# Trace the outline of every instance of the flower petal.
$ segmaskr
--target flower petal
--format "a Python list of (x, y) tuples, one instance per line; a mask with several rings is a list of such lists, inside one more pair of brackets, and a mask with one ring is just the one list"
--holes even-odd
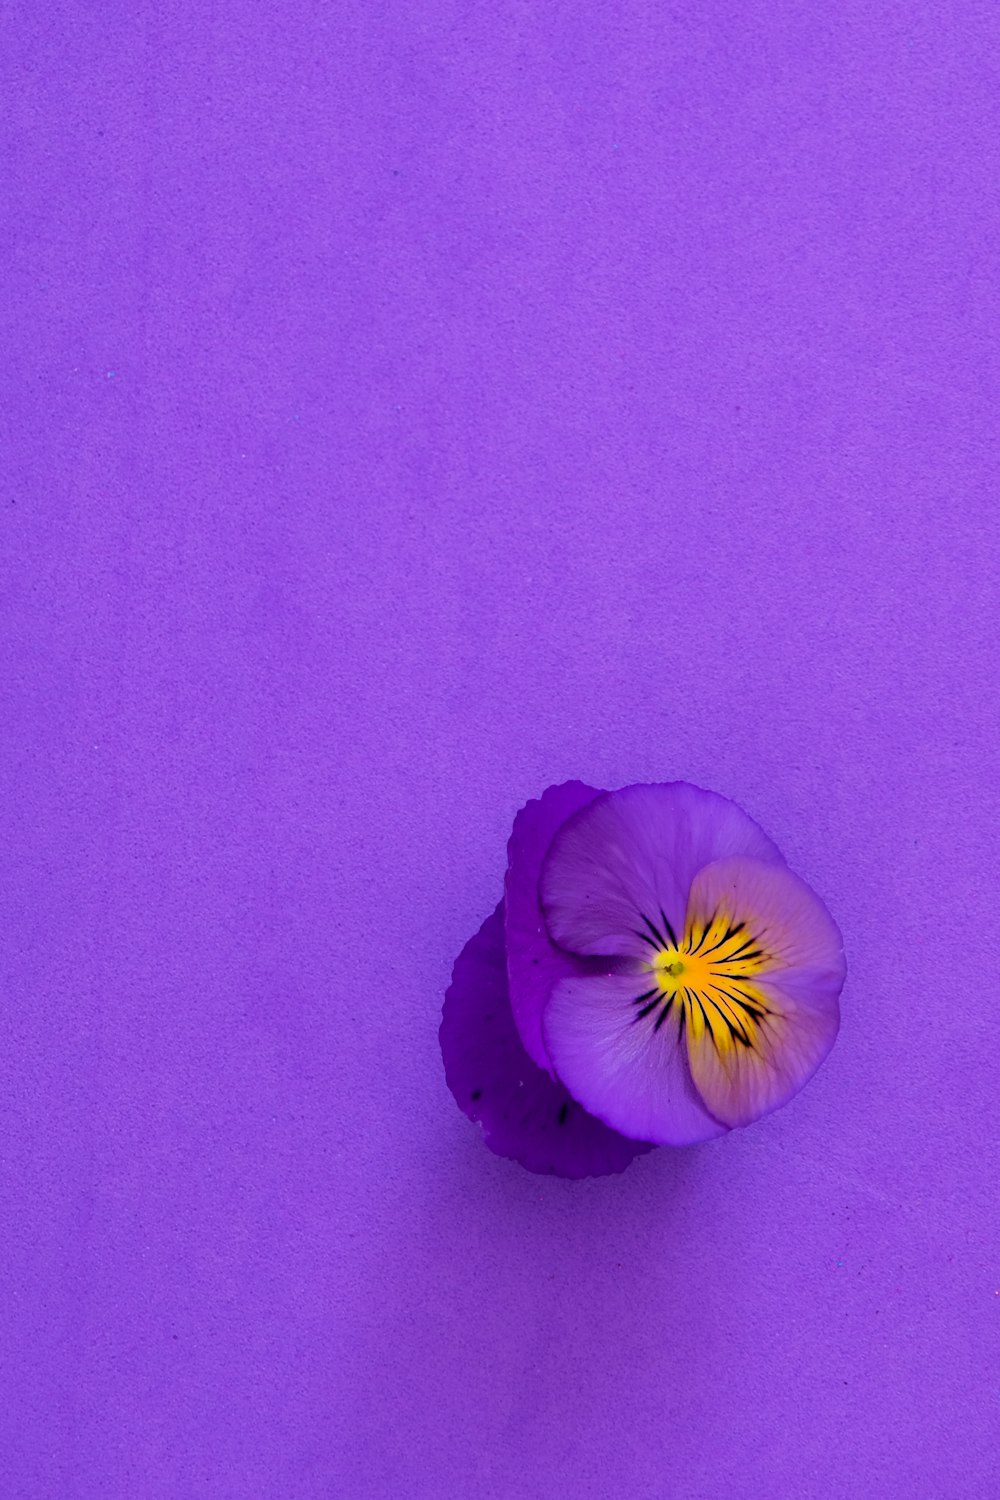
[(660, 1144), (687, 1145), (723, 1134), (727, 1128), (707, 1111), (692, 1083), (681, 1038), (680, 1007), (660, 1008), (648, 1009), (648, 976), (606, 974), (566, 979), (557, 984), (542, 1019), (546, 1047), (560, 1078), (585, 1108), (621, 1132)]
[(818, 968), (841, 986), (846, 972), (841, 933), (821, 900), (807, 884), (783, 865), (766, 864), (753, 857), (719, 859), (701, 869), (691, 885), (686, 924), (697, 927), (715, 913), (718, 917), (731, 916), (744, 922), (758, 949), (764, 949), (767, 965), (758, 972), (769, 975), (780, 969)]
[[(761, 953), (740, 977), (740, 960), (727, 965), (733, 975), (718, 975), (686, 1036), (692, 1079), (710, 1111), (730, 1126), (744, 1125), (784, 1104), (803, 1087), (830, 1051), (839, 1028), (839, 995), (846, 973), (841, 934), (816, 893), (786, 868), (738, 858), (715, 863), (698, 873), (690, 893), (688, 923), (696, 928), (717, 913), (717, 921), (742, 921), (753, 942), (748, 954)], [(724, 1022), (723, 1009), (736, 1024)]]
[(523, 1048), (510, 1008), (505, 960), (503, 906), (502, 902), (460, 953), (445, 1000), (440, 1035), (447, 1082), (464, 1114), (481, 1125), (487, 1145), (499, 1155), (515, 1159), (532, 1171), (575, 1178), (621, 1172), (635, 1156), (651, 1150), (650, 1143), (625, 1138), (582, 1109), (562, 1085), (533, 1064)]
[(651, 947), (662, 947), (682, 930), (690, 884), (703, 865), (736, 854), (782, 864), (782, 856), (769, 838), (741, 808), (724, 797), (683, 782), (631, 786), (599, 796), (565, 822), (554, 837), (542, 867), (540, 886), (542, 910), (550, 937), (561, 947), (575, 954), (648, 957)]
[(539, 903), (539, 879), (542, 863), (553, 838), (566, 819), (590, 803), (600, 792), (582, 783), (573, 781), (547, 788), (540, 799), (530, 801), (517, 813), (508, 845), (508, 866), (505, 883), (505, 923), (508, 973), (513, 1016), (527, 1053), (538, 1066), (552, 1072), (541, 1033), (541, 1012), (557, 980), (577, 972), (577, 962), (553, 944), (546, 930)]

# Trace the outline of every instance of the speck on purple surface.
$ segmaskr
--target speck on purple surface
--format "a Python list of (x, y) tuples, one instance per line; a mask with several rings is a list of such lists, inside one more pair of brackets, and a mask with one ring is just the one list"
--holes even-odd
[[(2, 1484), (11, 1500), (417, 1500), (627, 1495), (633, 1500), (995, 1499), (999, 1481), (995, 892), (998, 886), (996, 273), (1000, 19), (995, 5), (597, 4), (221, 4), (50, 3), (11, 12), (5, 38), (4, 416), (2, 921)], [(539, 1179), (483, 1151), (444, 1087), (435, 1030), (453, 956), (501, 895), (497, 855), (523, 797), (571, 776), (599, 787), (682, 777), (747, 806), (837, 916), (851, 960), (838, 1045), (807, 1091), (750, 1131), (682, 1152), (652, 1151), (619, 1176), (580, 1182)]]

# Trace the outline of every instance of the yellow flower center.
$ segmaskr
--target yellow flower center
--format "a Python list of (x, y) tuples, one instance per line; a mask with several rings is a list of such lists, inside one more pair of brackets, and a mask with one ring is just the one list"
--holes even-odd
[(664, 928), (670, 941), (647, 919), (643, 918), (657, 940), (647, 969), (655, 985), (637, 1000), (643, 1005), (639, 1018), (656, 1011), (657, 1028), (673, 1009), (696, 1042), (707, 1034), (719, 1051), (731, 1051), (735, 1046), (752, 1047), (757, 1039), (757, 1030), (770, 1011), (768, 1000), (751, 979), (769, 966), (770, 957), (743, 919), (719, 910), (710, 917), (689, 917), (680, 942), (664, 919)]

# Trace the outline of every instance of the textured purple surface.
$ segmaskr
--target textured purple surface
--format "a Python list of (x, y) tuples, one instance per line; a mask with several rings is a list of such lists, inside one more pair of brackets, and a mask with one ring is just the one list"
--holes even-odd
[[(1, 1489), (14, 1500), (322, 1500), (629, 1496), (629, 1500), (994, 1499), (1000, 1438), (997, 1039), (998, 213), (1000, 21), (995, 4), (516, 4), (60, 3), (4, 7), (3, 560), (2, 1320)], [(453, 957), (499, 897), (510, 818), (525, 798), (568, 776), (603, 786), (682, 776), (739, 799), (832, 909), (851, 963), (838, 1047), (789, 1108), (730, 1139), (638, 1159), (623, 1176), (582, 1183), (542, 1180), (490, 1155), (446, 1091), (435, 1032)]]

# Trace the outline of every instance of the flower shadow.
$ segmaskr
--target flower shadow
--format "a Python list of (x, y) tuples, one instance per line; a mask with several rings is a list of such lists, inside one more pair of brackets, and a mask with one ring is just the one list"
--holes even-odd
[[(676, 1301), (693, 1241), (703, 1228), (705, 1207), (726, 1174), (716, 1143), (677, 1151), (663, 1148), (637, 1160), (621, 1175), (571, 1181), (532, 1173), (485, 1150), (477, 1130), (443, 1108), (432, 1161), (425, 1160), (419, 1184), (410, 1180), (404, 1208), (380, 1243), (374, 1283), (387, 1289), (382, 1305), (355, 1307), (356, 1339), (378, 1353), (385, 1401), (395, 1415), (388, 1425), (363, 1390), (347, 1397), (344, 1431), (353, 1483), (371, 1482), (371, 1494), (404, 1491), (414, 1472), (413, 1433), (419, 1431), (427, 1473), (436, 1476), (427, 1493), (529, 1494), (521, 1468), (532, 1449), (586, 1441), (586, 1430), (598, 1422), (612, 1387), (635, 1384), (636, 1372), (656, 1368), (659, 1394), (684, 1380), (684, 1358), (692, 1339), (710, 1339), (719, 1310), (712, 1300), (685, 1297), (676, 1312), (678, 1342), (663, 1341), (663, 1308)], [(642, 1388), (636, 1399), (653, 1399)]]

